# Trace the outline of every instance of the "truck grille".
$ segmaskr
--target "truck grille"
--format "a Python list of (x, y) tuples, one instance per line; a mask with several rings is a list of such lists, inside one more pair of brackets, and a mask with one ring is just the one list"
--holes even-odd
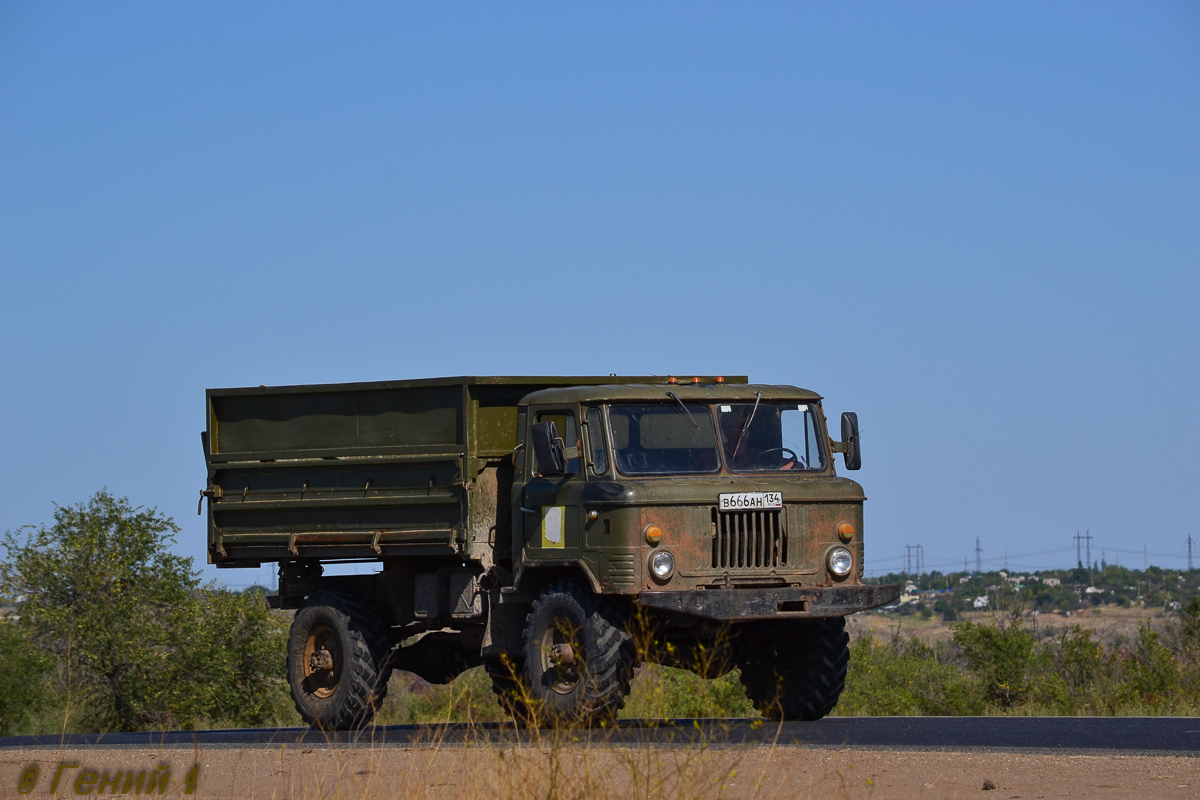
[(780, 567), (787, 564), (787, 536), (781, 510), (769, 510), (722, 512), (712, 508), (712, 567), (723, 569)]

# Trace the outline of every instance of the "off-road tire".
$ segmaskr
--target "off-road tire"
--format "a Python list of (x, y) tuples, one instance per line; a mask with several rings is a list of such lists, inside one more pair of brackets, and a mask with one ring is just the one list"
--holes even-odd
[[(387, 635), (379, 616), (370, 606), (354, 595), (332, 592), (320, 592), (309, 597), (296, 612), (290, 629), (287, 653), (287, 673), (295, 706), (305, 723), (318, 730), (349, 730), (364, 727), (370, 723), (386, 694), (390, 671)], [(338, 652), (334, 674), (336, 678), (327, 696), (319, 696), (306, 681), (305, 647), (314, 631), (323, 631)]]
[[(614, 602), (595, 596), (570, 583), (555, 583), (543, 591), (531, 608), (522, 637), (522, 681), (529, 713), (539, 722), (547, 724), (598, 724), (614, 718), (623, 706), (629, 691), (637, 655), (632, 639), (625, 626), (625, 616)], [(578, 678), (569, 691), (555, 691), (553, 674), (542, 669), (542, 650), (547, 630), (560, 620), (567, 620), (577, 631), (578, 650), (575, 654)]]
[(483, 666), (491, 682), (492, 689), (500, 706), (518, 723), (527, 724), (532, 723), (527, 693), (524, 688), (523, 677), (524, 666), (522, 659), (506, 656), (484, 659)]
[(834, 618), (760, 624), (746, 631), (739, 643), (739, 663), (742, 681), (748, 697), (759, 711), (773, 720), (818, 720), (833, 711), (844, 688), (849, 659), (849, 638), (844, 629), (844, 618)]

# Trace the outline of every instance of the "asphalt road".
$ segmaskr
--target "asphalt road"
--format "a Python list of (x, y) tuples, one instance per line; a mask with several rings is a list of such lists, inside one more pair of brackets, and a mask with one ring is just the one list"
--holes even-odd
[[(622, 721), (613, 728), (571, 731), (568, 735), (575, 741), (587, 741), (594, 745), (630, 745), (727, 747), (765, 745), (835, 748), (848, 747), (931, 750), (983, 750), (1025, 752), (1074, 752), (1200, 756), (1200, 718), (1158, 717), (850, 717), (778, 724), (760, 720), (712, 720)], [(554, 740), (554, 732), (520, 729), (506, 723), (378, 726), (360, 732), (322, 733), (303, 728), (185, 731), (56, 736), (0, 737), (0, 748), (92, 747), (137, 748), (178, 747), (279, 747), (414, 746), (527, 743)]]

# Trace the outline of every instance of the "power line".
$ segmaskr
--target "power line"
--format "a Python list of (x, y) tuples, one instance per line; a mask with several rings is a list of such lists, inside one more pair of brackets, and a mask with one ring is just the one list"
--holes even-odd
[[(1009, 568), (1018, 572), (1056, 569), (1067, 569), (1064, 556), (1075, 547), (1073, 543), (1058, 547), (1018, 553), (1007, 553)], [(956, 562), (950, 559), (939, 559), (935, 556), (932, 562), (926, 554), (922, 543), (918, 551), (917, 545), (910, 545), (910, 556), (908, 570), (915, 575), (919, 573), (928, 574), (928, 570), (954, 571), (958, 569)], [(1156, 558), (1156, 566), (1183, 570), (1187, 567), (1186, 537), (1180, 550), (1171, 552), (1151, 551), (1144, 545), (1141, 555), (1147, 564), (1150, 554)], [(870, 574), (900, 573), (904, 568), (904, 553), (889, 557), (872, 557), (868, 567)], [(983, 560), (980, 551), (978, 568), (981, 573), (984, 567), (993, 570), (1004, 569), (1003, 550), (1001, 556)], [(1127, 556), (1127, 564), (1134, 562), (1139, 553), (1131, 548), (1117, 548), (1105, 546), (1104, 551)], [(1192, 567), (1196, 568), (1200, 559), (1200, 535), (1192, 534)], [(963, 572), (970, 572), (973, 567), (969, 553), (964, 559)], [(1083, 555), (1087, 534), (1080, 532), (1079, 556)], [(981, 536), (974, 545), (982, 551)], [(1179, 565), (1175, 567), (1164, 567), (1171, 563)]]
[[(1008, 555), (1011, 560), (1031, 558), (1062, 553), (1070, 550), (1070, 546), (1042, 550)], [(895, 556), (893, 557), (879, 557), (871, 559), (873, 564), (892, 564), (903, 565), (903, 556)], [(926, 567), (950, 566), (956, 562), (950, 561), (944, 561), (930, 562), (926, 560)], [(1165, 557), (1183, 558), (1182, 550), (1178, 553), (1155, 554)], [(996, 563), (1002, 563), (1002, 556)], [(984, 560), (990, 564), (990, 560)]]
[(1193, 538), (1189, 533), (1187, 540), (1187, 563), (1189, 572), (1193, 569)]
[(982, 573), (982, 561), (981, 557), (982, 551), (979, 537), (977, 537), (975, 550), (976, 558), (976, 573)]
[(925, 573), (925, 564), (924, 553), (922, 545), (918, 543), (914, 545), (905, 544), (904, 569), (904, 574), (909, 575), (913, 574), (922, 575)]

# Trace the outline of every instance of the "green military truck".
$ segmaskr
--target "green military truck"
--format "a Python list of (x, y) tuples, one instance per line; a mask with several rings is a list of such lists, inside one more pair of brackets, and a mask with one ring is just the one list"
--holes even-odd
[[(279, 563), (279, 593), (268, 598), (273, 607), (294, 609), (286, 665), (295, 705), (306, 722), (324, 730), (367, 725), (384, 696), (391, 669), (408, 670), (433, 683), (445, 683), (472, 666), (484, 665), (502, 702), (519, 720), (592, 723), (614, 717), (623, 705), (635, 667), (643, 660), (689, 668), (711, 678), (738, 667), (748, 695), (762, 712), (776, 719), (817, 719), (832, 710), (844, 685), (848, 656), (843, 616), (894, 601), (900, 587), (863, 585), (862, 488), (834, 471), (833, 454), (842, 452), (846, 469), (859, 469), (857, 416), (842, 414), (840, 442), (830, 439), (819, 395), (790, 386), (748, 384), (746, 377), (469, 377), (330, 385), (215, 389), (207, 391), (207, 429), (202, 435), (207, 474), (209, 562), (226, 569)], [(374, 564), (370, 574), (326, 574), (327, 565)]]

